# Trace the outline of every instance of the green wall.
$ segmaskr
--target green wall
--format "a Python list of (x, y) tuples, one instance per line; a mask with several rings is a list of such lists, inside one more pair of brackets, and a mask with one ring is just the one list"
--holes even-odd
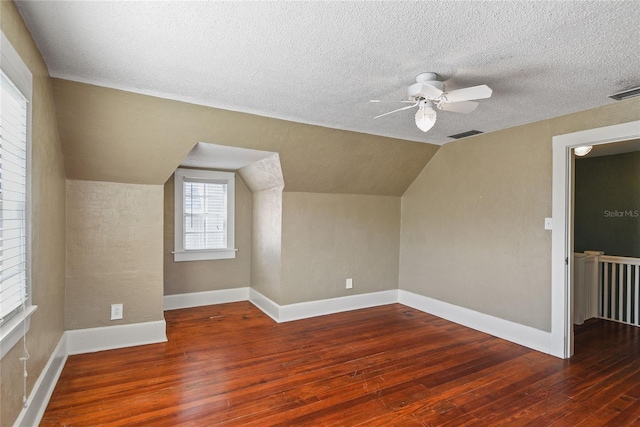
[(575, 176), (575, 252), (582, 252), (586, 250), (599, 250), (608, 255), (640, 257), (640, 152), (635, 152), (608, 156), (576, 159)]

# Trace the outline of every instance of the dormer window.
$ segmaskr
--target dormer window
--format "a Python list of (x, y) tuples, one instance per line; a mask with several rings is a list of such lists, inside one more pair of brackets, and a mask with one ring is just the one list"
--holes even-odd
[(235, 258), (234, 228), (235, 182), (235, 174), (231, 172), (224, 172), (178, 168), (175, 173), (175, 239), (174, 262), (185, 261), (228, 259)]

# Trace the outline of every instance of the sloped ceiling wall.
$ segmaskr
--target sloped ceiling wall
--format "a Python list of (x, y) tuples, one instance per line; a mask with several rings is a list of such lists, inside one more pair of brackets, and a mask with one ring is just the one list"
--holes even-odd
[(149, 184), (163, 184), (198, 141), (238, 147), (277, 152), (280, 156), (286, 191), (401, 196), (439, 148), (439, 146), (309, 125), (218, 109), (59, 79), (54, 79), (54, 89), (60, 134), (63, 146), (67, 179)]

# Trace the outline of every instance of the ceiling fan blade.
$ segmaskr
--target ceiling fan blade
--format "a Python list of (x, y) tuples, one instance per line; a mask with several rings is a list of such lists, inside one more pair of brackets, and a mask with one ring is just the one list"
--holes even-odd
[(443, 102), (439, 104), (438, 108), (442, 110), (453, 112), (466, 114), (472, 112), (478, 107), (479, 103), (472, 101), (462, 101), (460, 102), (451, 102), (447, 103)]
[(423, 84), (421, 89), (420, 90), (420, 95), (425, 98), (428, 99), (435, 99), (442, 95), (443, 93), (441, 90), (433, 86), (425, 84)]
[(388, 115), (401, 111), (416, 107), (420, 103), (414, 103), (413, 105), (405, 107), (398, 109), (382, 114), (375, 117), (373, 118), (375, 119)]
[(447, 102), (458, 102), (479, 99), (489, 98), (492, 94), (492, 89), (485, 85), (477, 86), (459, 89), (448, 92), (444, 94)]
[(371, 100), (368, 102), (375, 103), (415, 103), (415, 101), (413, 100), (399, 100), (395, 101), (377, 100)]

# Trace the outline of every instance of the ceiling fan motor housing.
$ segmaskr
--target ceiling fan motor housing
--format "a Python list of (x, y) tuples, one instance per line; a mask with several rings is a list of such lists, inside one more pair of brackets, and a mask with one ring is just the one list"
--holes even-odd
[(415, 100), (423, 98), (422, 89), (423, 85), (431, 86), (438, 89), (444, 93), (444, 83), (440, 81), (434, 80), (430, 80), (428, 81), (420, 81), (408, 87), (408, 94), (409, 98)]

